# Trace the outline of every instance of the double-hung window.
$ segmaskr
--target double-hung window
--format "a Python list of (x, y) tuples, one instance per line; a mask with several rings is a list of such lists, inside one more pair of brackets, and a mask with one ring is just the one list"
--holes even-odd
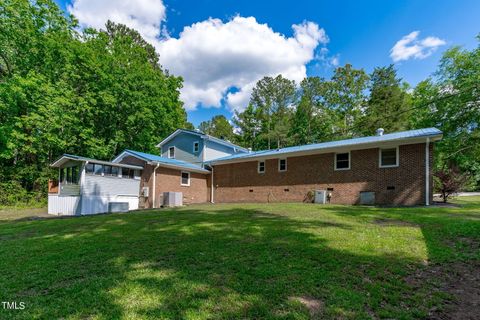
[(287, 171), (287, 159), (279, 159), (278, 168), (278, 169), (280, 172)]
[(168, 152), (168, 158), (175, 158), (175, 147), (173, 146), (171, 147), (169, 147)]
[(265, 165), (265, 161), (259, 161), (258, 164), (258, 173), (265, 173), (266, 166)]
[(199, 142), (197, 141), (196, 140), (193, 144), (193, 152), (195, 153), (199, 152)]
[(345, 152), (347, 153), (336, 153), (335, 156), (335, 170), (349, 170), (350, 168), (350, 152)]
[(379, 164), (380, 168), (398, 167), (399, 163), (399, 151), (398, 147), (393, 147), (395, 148), (384, 148), (379, 150)]
[(190, 186), (190, 173), (188, 172), (182, 171), (181, 174), (181, 185), (184, 186)]

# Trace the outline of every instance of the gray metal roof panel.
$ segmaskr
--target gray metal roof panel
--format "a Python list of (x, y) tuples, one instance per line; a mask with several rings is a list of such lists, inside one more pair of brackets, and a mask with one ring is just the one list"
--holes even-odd
[(213, 164), (219, 162), (261, 157), (265, 157), (285, 154), (298, 152), (320, 150), (325, 149), (338, 148), (364, 144), (369, 144), (408, 139), (413, 138), (433, 136), (442, 135), (441, 131), (435, 128), (425, 128), (423, 129), (411, 130), (386, 134), (379, 136), (372, 136), (327, 142), (305, 145), (284, 148), (278, 149), (257, 151), (244, 154), (238, 154), (217, 159), (210, 161)]

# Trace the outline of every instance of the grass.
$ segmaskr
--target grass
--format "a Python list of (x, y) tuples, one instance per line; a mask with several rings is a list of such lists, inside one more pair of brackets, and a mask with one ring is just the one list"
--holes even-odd
[(295, 204), (242, 204), (200, 205), (174, 209), (60, 219), (26, 220), (25, 216), (0, 211), (0, 301), (25, 302), (25, 310), (0, 310), (0, 318), (17, 319), (126, 319), (161, 318), (196, 319), (263, 318), (288, 319), (330, 318), (353, 319), (384, 318), (407, 319), (428, 317), (432, 311), (444, 312), (456, 297), (442, 289), (442, 275), (428, 270), (439, 270), (444, 273), (459, 263), (472, 269), (480, 260), (480, 197), (470, 197), (458, 201), (460, 207), (398, 208)]

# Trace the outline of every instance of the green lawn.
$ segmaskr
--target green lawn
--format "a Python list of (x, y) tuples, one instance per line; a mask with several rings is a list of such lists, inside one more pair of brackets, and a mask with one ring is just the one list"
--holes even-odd
[(458, 200), (459, 207), (403, 208), (387, 208), (300, 204), (253, 204), (201, 205), (175, 209), (60, 219), (26, 220), (23, 215), (17, 220), (10, 214), (0, 212), (0, 301), (26, 302), (25, 310), (0, 310), (0, 318), (89, 319), (179, 318), (185, 319), (271, 318), (282, 319), (335, 318), (345, 319), (378, 318), (405, 319), (455, 315), (459, 308), (468, 311), (468, 303), (448, 288), (461, 286), (466, 293), (475, 294), (469, 286), (479, 285), (477, 280), (462, 281), (462, 275), (478, 272), (480, 265), (480, 196)]

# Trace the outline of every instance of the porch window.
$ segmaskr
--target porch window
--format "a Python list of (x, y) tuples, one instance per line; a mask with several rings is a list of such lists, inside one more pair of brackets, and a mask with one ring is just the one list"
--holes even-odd
[(79, 176), (79, 170), (78, 166), (74, 166), (72, 167), (67, 167), (60, 169), (60, 182), (64, 184), (78, 184)]
[(181, 185), (184, 186), (190, 186), (190, 174), (191, 173), (182, 171), (181, 174)]
[(126, 168), (122, 168), (122, 178), (128, 178), (133, 179), (135, 176), (135, 171), (134, 169)]

